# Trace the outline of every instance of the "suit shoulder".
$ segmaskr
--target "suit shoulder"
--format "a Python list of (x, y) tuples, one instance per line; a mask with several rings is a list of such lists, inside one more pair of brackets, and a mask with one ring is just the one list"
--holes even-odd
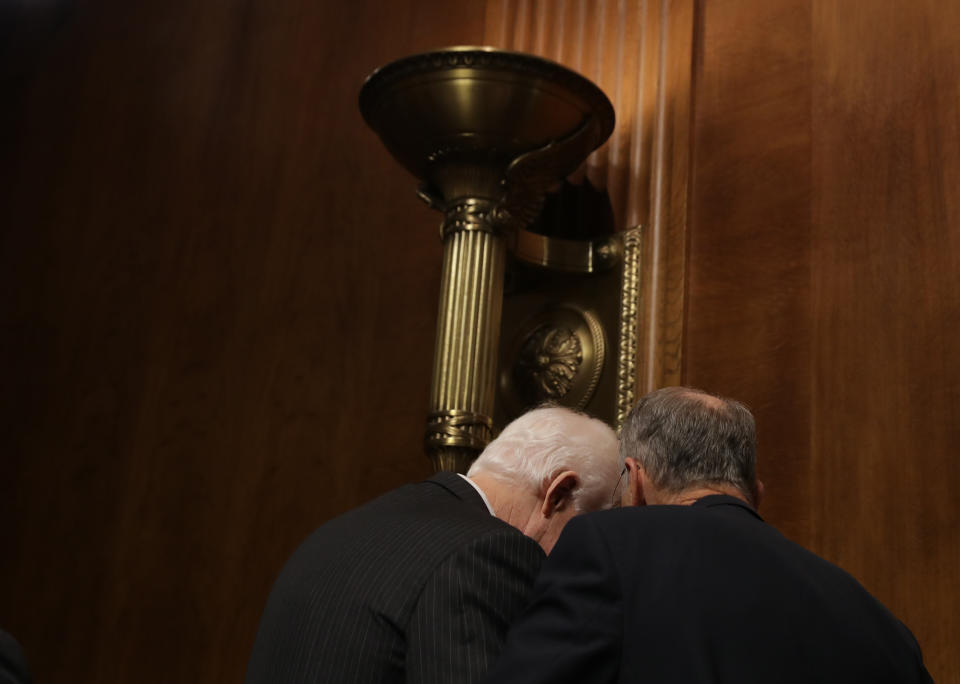
[(663, 529), (664, 525), (689, 524), (701, 516), (699, 512), (693, 511), (687, 506), (645, 506), (625, 507), (587, 513), (575, 517), (567, 526), (584, 531), (590, 528), (600, 531), (615, 530), (622, 528), (636, 531), (645, 528), (656, 530)]
[(613, 546), (644, 544), (663, 544), (670, 547), (687, 544), (710, 543), (716, 538), (737, 537), (748, 538), (781, 536), (774, 528), (745, 511), (737, 510), (724, 514), (709, 509), (678, 505), (657, 505), (653, 506), (627, 507), (587, 513), (573, 519), (564, 531), (563, 535), (597, 535)]
[(520, 548), (535, 552), (535, 555), (544, 555), (541, 547), (537, 542), (514, 527), (497, 518), (491, 516), (495, 524), (472, 540), (471, 544), (498, 544), (502, 546)]
[(459, 542), (451, 546), (439, 561), (444, 562), (454, 556), (475, 556), (489, 562), (502, 562), (508, 558), (511, 563), (525, 565), (535, 564), (539, 566), (545, 555), (539, 544), (534, 540), (507, 523), (493, 516), (489, 516), (486, 520), (475, 526), (471, 525), (469, 533), (460, 538)]
[(447, 584), (451, 583), (450, 577), (457, 577), (458, 591), (488, 591), (491, 579), (510, 595), (518, 591), (525, 593), (531, 588), (546, 556), (539, 544), (514, 528), (495, 528), (465, 540), (441, 556), (437, 556), (427, 575), (434, 578), (447, 578)]

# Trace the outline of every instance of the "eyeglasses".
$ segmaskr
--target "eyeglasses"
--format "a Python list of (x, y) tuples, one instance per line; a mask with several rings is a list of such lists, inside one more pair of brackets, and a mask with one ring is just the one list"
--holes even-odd
[(625, 463), (619, 477), (611, 498), (611, 508), (616, 508), (621, 506), (621, 501), (618, 495), (619, 489), (620, 491), (620, 486), (623, 480), (623, 476), (627, 473), (627, 467)]

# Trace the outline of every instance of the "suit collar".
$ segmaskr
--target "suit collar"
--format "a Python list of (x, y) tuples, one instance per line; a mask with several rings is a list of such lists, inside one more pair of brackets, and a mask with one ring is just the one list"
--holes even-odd
[(444, 471), (437, 473), (425, 481), (425, 482), (437, 485), (447, 490), (454, 496), (468, 504), (481, 510), (485, 513), (489, 514), (489, 509), (483, 499), (474, 487), (457, 473)]
[(710, 495), (700, 498), (691, 505), (695, 507), (699, 507), (710, 508), (722, 506), (734, 506), (743, 509), (753, 516), (762, 521), (762, 517), (748, 504), (739, 498), (723, 494)]

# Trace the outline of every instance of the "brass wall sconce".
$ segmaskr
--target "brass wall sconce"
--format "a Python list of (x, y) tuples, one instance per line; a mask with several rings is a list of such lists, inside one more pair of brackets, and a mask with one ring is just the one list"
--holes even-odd
[[(540, 57), (485, 48), (457, 47), (399, 59), (375, 71), (365, 82), (359, 97), (360, 111), (396, 160), (421, 181), (419, 196), (442, 213), (443, 269), (430, 408), (424, 447), (436, 469), (464, 471), (493, 436), (496, 419), (505, 420), (546, 398), (582, 408), (606, 389), (613, 412), (611, 371), (604, 372), (609, 354), (602, 320), (618, 320), (622, 277), (616, 265), (624, 263), (630, 243), (622, 234), (587, 240), (559, 240), (527, 231), (539, 214), (549, 191), (575, 170), (612, 133), (615, 111), (602, 91), (581, 75)], [(511, 280), (504, 300), (505, 277)]]

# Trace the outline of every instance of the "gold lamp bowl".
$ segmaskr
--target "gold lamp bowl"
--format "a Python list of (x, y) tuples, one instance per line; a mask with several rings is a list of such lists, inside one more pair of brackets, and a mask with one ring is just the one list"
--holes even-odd
[(365, 82), (358, 97), (362, 115), (397, 160), (422, 182), (419, 196), (444, 214), (441, 230), (444, 258), (431, 398), (425, 441), (426, 450), (436, 469), (464, 471), (492, 437), (507, 241), (517, 244), (516, 237), (537, 218), (548, 190), (575, 170), (613, 131), (615, 111), (599, 87), (569, 69), (539, 57), (478, 47), (456, 47), (403, 58), (376, 70)]
[(452, 188), (445, 172), (452, 166), (470, 166), (474, 169), (473, 190), (495, 194), (508, 166), (522, 155), (569, 138), (580, 131), (576, 148), (563, 157), (576, 157), (576, 166), (612, 133), (615, 119), (613, 107), (602, 91), (589, 80), (557, 63), (535, 56), (483, 47), (455, 47), (403, 58), (372, 72), (362, 88), (359, 100), (362, 115), (400, 164), (451, 200), (449, 192), (462, 193), (466, 188)]

